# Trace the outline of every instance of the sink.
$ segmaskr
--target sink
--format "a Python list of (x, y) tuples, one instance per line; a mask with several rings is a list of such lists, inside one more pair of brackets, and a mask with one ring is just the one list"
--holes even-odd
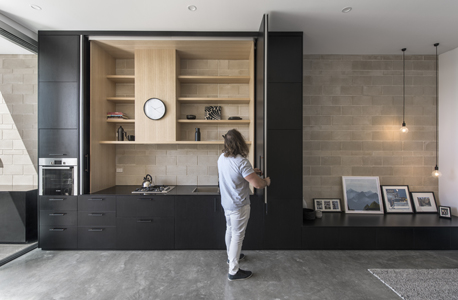
[(219, 193), (219, 187), (197, 187), (191, 192), (194, 193)]

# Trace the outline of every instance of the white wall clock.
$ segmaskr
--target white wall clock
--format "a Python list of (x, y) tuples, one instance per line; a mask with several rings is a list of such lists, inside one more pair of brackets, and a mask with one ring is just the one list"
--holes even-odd
[(166, 107), (164, 103), (164, 102), (157, 98), (150, 98), (145, 102), (144, 107), (144, 112), (147, 117), (153, 120), (158, 120), (162, 118), (165, 115), (166, 111)]

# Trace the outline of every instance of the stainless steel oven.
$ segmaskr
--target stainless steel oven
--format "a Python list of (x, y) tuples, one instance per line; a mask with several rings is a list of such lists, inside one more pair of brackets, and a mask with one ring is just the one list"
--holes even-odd
[(61, 158), (57, 159), (53, 158), (39, 158), (39, 195), (77, 195), (78, 183), (78, 173), (77, 158)]

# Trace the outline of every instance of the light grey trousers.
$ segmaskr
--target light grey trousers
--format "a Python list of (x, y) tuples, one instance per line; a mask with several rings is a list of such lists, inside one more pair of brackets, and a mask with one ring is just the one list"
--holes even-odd
[(236, 274), (239, 269), (239, 258), (241, 251), (246, 229), (250, 215), (250, 211), (251, 209), (250, 205), (246, 205), (237, 210), (225, 210), (226, 224), (226, 231), (225, 240), (227, 249), (227, 253), (229, 262), (229, 274), (233, 275)]

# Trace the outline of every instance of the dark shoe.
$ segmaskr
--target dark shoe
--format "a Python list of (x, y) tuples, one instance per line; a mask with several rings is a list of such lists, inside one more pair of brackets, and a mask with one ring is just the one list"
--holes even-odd
[(228, 275), (228, 279), (229, 281), (244, 280), (249, 278), (254, 274), (250, 271), (246, 271), (241, 269), (239, 269), (237, 273), (233, 275), (229, 274)]
[[(242, 253), (241, 252), (239, 259), (239, 261), (243, 260), (245, 257), (246, 256)], [(227, 264), (229, 264), (229, 260), (227, 260)]]

